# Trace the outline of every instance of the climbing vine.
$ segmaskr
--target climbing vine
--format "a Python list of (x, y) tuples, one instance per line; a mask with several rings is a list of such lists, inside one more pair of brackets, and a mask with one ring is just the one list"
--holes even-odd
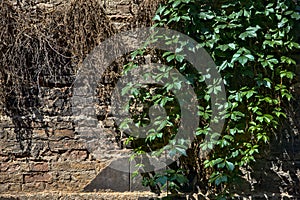
[[(164, 4), (160, 5), (153, 19), (156, 27), (165, 27), (177, 30), (193, 38), (209, 53), (215, 62), (224, 82), (227, 96), (225, 123), (221, 136), (214, 144), (202, 142), (205, 137), (209, 132), (209, 124), (212, 116), (210, 95), (213, 91), (205, 86), (203, 76), (197, 74), (178, 49), (175, 53), (156, 51), (160, 62), (178, 70), (190, 81), (198, 97), (200, 122), (192, 146), (186, 151), (182, 150), (183, 147), (176, 143), (172, 144), (175, 152), (181, 152), (182, 156), (177, 163), (173, 163), (165, 172), (142, 173), (144, 185), (159, 193), (161, 189), (166, 188), (173, 193), (188, 192), (192, 191), (205, 193), (212, 198), (224, 199), (230, 197), (241, 173), (240, 169), (252, 163), (258, 155), (263, 155), (264, 151), (286, 116), (283, 109), (286, 101), (290, 101), (293, 98), (289, 88), (293, 82), (296, 63), (292, 58), (292, 54), (300, 47), (295, 38), (295, 25), (300, 18), (300, 14), (296, 12), (296, 4), (293, 0), (243, 1), (170, 0)], [(167, 121), (161, 122), (165, 127), (151, 133), (143, 140), (130, 137), (130, 141), (138, 144), (134, 147), (136, 154), (144, 154), (151, 147), (165, 145), (167, 140), (170, 144), (173, 135), (178, 129), (178, 119), (181, 115), (175, 114), (178, 104), (168, 89), (174, 87), (180, 87), (180, 83), (175, 82), (156, 92), (148, 88), (140, 92), (135, 91), (135, 97), (142, 102), (149, 102), (151, 97), (152, 102), (169, 108), (169, 117)], [(137, 50), (132, 54), (133, 60), (139, 56), (144, 56), (150, 52), (145, 49)], [(201, 152), (211, 148), (210, 153), (204, 158), (200, 156)], [(128, 70), (137, 65), (134, 61), (124, 68)], [(139, 119), (148, 118), (144, 109)], [(167, 72), (167, 67), (159, 70)], [(141, 124), (142, 120), (135, 120)]]

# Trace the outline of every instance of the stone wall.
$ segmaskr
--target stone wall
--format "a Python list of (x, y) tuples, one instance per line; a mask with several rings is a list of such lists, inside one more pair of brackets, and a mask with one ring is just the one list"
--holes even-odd
[[(81, 140), (76, 130), (71, 108), (72, 86), (75, 77), (73, 72), (66, 72), (63, 77), (57, 77), (52, 75), (46, 76), (39, 83), (39, 87), (34, 87), (22, 88), (25, 91), (23, 105), (27, 104), (27, 109), (31, 110), (31, 116), (25, 116), (20, 113), (15, 113), (10, 116), (4, 114), (0, 108), (0, 194), (8, 193), (21, 192), (64, 191), (64, 192), (81, 191), (98, 175), (101, 170), (106, 169), (110, 161), (108, 158), (100, 161), (91, 155), (86, 146), (85, 141)], [(97, 108), (97, 117), (99, 120), (99, 124), (109, 138), (109, 140), (115, 147), (120, 149), (116, 140), (116, 128), (108, 107), (108, 93), (111, 87), (116, 71), (112, 71), (106, 75), (100, 85), (99, 92), (100, 96), (99, 101), (101, 102)], [(133, 11), (139, 5), (129, 0), (117, 0), (113, 1), (109, 0), (99, 2), (103, 5), (108, 16), (116, 27), (121, 30), (133, 17)], [(125, 178), (116, 181), (115, 189), (119, 189), (122, 191), (130, 190), (129, 176), (127, 173)], [(105, 181), (102, 185), (104, 189), (111, 189), (104, 183), (110, 183), (109, 176), (105, 176)], [(39, 1), (41, 5), (46, 6), (57, 1), (49, 1), (46, 3)], [(11, 105), (15, 105), (13, 97)]]
[[(13, 194), (22, 199), (87, 199), (91, 198), (104, 199), (136, 199), (142, 195), (129, 196), (125, 194), (108, 194), (100, 196), (88, 194), (79, 194), (71, 195), (66, 193), (56, 194), (42, 194), (37, 192), (51, 192), (55, 191), (66, 192), (78, 192), (99, 190), (106, 191), (134, 191), (143, 189), (138, 183), (132, 180), (130, 174), (118, 172), (108, 167), (111, 161), (110, 159), (97, 160), (88, 150), (85, 143), (76, 131), (76, 125), (73, 120), (71, 103), (73, 75), (71, 73), (65, 77), (58, 77), (59, 84), (50, 78), (48, 82), (42, 83), (36, 92), (31, 88), (24, 88), (28, 93), (28, 99), (35, 102), (35, 98), (39, 103), (39, 111), (31, 116), (14, 115), (14, 116), (0, 115), (0, 199), (7, 198)], [(270, 150), (265, 156), (258, 160), (253, 169), (245, 169), (245, 178), (238, 189), (240, 197), (250, 198), (256, 195), (256, 199), (278, 199), (282, 198), (299, 199), (300, 187), (300, 151), (299, 124), (300, 118), (298, 108), (300, 109), (299, 98), (292, 102), (289, 121), (279, 135), (272, 143)], [(117, 140), (118, 132), (109, 108), (109, 92), (113, 86), (113, 75), (109, 74), (102, 81), (99, 88), (100, 102), (96, 110), (99, 126), (104, 130), (110, 144), (121, 151), (120, 141)], [(108, 16), (119, 30), (126, 28), (134, 13), (137, 13), (140, 0), (133, 1), (127, 0), (100, 0)], [(29, 196), (25, 192), (37, 193)], [(295, 85), (295, 94), (298, 91)], [(118, 73), (117, 69), (112, 73)]]

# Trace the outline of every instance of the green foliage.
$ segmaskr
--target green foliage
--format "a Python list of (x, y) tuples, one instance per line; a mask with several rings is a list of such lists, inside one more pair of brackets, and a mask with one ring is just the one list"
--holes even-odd
[(173, 193), (180, 192), (180, 188), (188, 182), (188, 179), (183, 174), (181, 170), (174, 170), (168, 169), (170, 170), (165, 170), (165, 171), (161, 173), (157, 173), (153, 176), (152, 177), (148, 176), (149, 177), (144, 177), (142, 184), (145, 186), (154, 186), (158, 185), (160, 188), (161, 189), (165, 189), (168, 187), (169, 190)]
[[(193, 185), (198, 185), (203, 192), (211, 191), (221, 198), (227, 195), (233, 181), (240, 173), (240, 167), (250, 164), (269, 142), (285, 115), (283, 108), (283, 102), (288, 101), (292, 98), (289, 87), (293, 80), (294, 76), (293, 70), (296, 63), (291, 57), (294, 50), (299, 49), (300, 45), (295, 41), (294, 32), (295, 23), (300, 19), (299, 13), (295, 12), (295, 3), (291, 0), (270, 0), (266, 1), (254, 0), (239, 1), (235, 0), (213, 3), (203, 0), (169, 0), (166, 4), (159, 7), (154, 18), (156, 22), (155, 26), (166, 27), (178, 30), (196, 40), (210, 54), (217, 65), (224, 81), (227, 93), (226, 117), (226, 123), (219, 139), (214, 143), (201, 143), (204, 137), (209, 133), (209, 124), (211, 117), (210, 94), (217, 93), (218, 89), (204, 84), (205, 77), (198, 75), (186, 61), (179, 48), (175, 52), (159, 52), (161, 61), (170, 66), (160, 70), (164, 73), (160, 76), (168, 76), (168, 71), (173, 67), (177, 68), (193, 86), (198, 96), (200, 124), (192, 146), (188, 151), (184, 151), (184, 143), (180, 144), (176, 141), (172, 141), (173, 134), (177, 132), (179, 116), (175, 108), (177, 105), (173, 96), (169, 92), (171, 88), (181, 87), (179, 82), (171, 83), (158, 93), (146, 92), (156, 104), (163, 106), (168, 105), (170, 117), (164, 122), (165, 126), (158, 131), (154, 130), (139, 147), (150, 145), (149, 141), (163, 143), (165, 148), (173, 149), (183, 155), (179, 164), (171, 171), (166, 171), (164, 175), (153, 176), (144, 181), (144, 185), (159, 184), (165, 187), (166, 181), (174, 182), (174, 175), (178, 172), (187, 177), (195, 171), (198, 181)], [(181, 192), (185, 189), (178, 184), (171, 184), (169, 190), (175, 192)], [(199, 158), (199, 150), (213, 149), (207, 157)], [(185, 183), (186, 179), (181, 176), (176, 177), (179, 183)], [(144, 51), (134, 54), (139, 55), (145, 55)], [(172, 39), (165, 44), (171, 43)], [(159, 150), (155, 152), (159, 155)]]

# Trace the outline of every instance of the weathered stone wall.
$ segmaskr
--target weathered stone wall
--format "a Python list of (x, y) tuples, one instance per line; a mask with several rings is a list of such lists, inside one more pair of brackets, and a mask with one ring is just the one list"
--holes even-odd
[[(106, 159), (100, 161), (95, 159), (87, 149), (85, 142), (81, 140), (76, 130), (74, 120), (72, 114), (71, 99), (72, 95), (72, 84), (74, 80), (74, 72), (64, 73), (64, 77), (52, 75), (43, 78), (38, 87), (32, 88), (24, 88), (27, 94), (24, 95), (24, 102), (31, 111), (32, 116), (26, 116), (16, 113), (12, 116), (5, 115), (2, 108), (0, 118), (0, 193), (29, 192), (54, 191), (83, 191), (85, 187), (95, 178), (100, 171), (106, 168), (110, 160)], [(99, 99), (100, 103), (97, 108), (97, 116), (99, 125), (110, 139), (111, 144), (119, 148), (116, 139), (117, 134), (113, 119), (109, 112), (108, 103), (109, 93), (116, 71), (113, 70), (103, 78), (99, 88)], [(102, 1), (101, 2), (108, 16), (119, 30), (123, 27), (132, 19), (133, 10), (139, 5), (129, 0), (118, 0), (112, 1), (110, 0)], [(127, 175), (122, 183), (116, 183), (114, 188), (123, 187), (122, 191), (130, 190), (130, 187), (124, 189), (124, 183), (128, 185), (129, 175)], [(109, 189), (104, 183), (104, 189)], [(45, 6), (44, 1), (39, 1)], [(104, 178), (111, 178), (108, 175)], [(110, 180), (105, 181), (111, 184)]]
[(5, 194), (1, 195), (0, 199), (3, 200), (54, 200), (58, 199), (63, 200), (150, 200), (156, 198), (157, 196), (152, 193), (148, 192), (134, 192), (136, 193), (124, 192), (120, 193), (116, 192), (112, 192), (90, 193), (81, 193), (51, 192), (36, 192), (34, 193), (20, 193), (17, 195), (11, 195)]
[[(73, 120), (71, 103), (72, 92), (71, 85), (74, 79), (71, 73), (65, 77), (59, 77), (59, 84), (51, 79), (46, 83), (39, 85), (39, 90), (28, 95), (39, 100), (39, 112), (34, 116), (14, 116), (0, 115), (0, 199), (13, 194), (24, 199), (54, 199), (58, 198), (67, 199), (87, 199), (91, 198), (104, 199), (137, 199), (140, 195), (132, 196), (125, 194), (110, 194), (99, 196), (90, 196), (90, 194), (74, 195), (62, 194), (36, 195), (28, 196), (18, 192), (49, 192), (54, 191), (73, 192), (92, 191), (99, 188), (126, 191), (142, 190), (140, 186), (131, 180), (130, 174), (119, 173), (107, 167), (110, 160), (98, 160), (87, 150), (86, 145), (80, 138), (76, 130), (76, 125)], [(289, 121), (279, 135), (272, 143), (270, 151), (267, 155), (258, 160), (253, 169), (245, 169), (245, 179), (236, 190), (247, 198), (257, 196), (256, 199), (265, 199), (269, 198), (278, 199), (283, 198), (298, 199), (300, 191), (300, 148), (299, 127), (300, 116), (294, 114), (299, 112), (300, 104), (298, 103), (300, 99), (296, 99), (291, 106)], [(101, 83), (99, 88), (101, 96), (99, 99), (100, 103), (97, 108), (97, 116), (99, 124), (110, 138), (111, 145), (121, 149), (116, 140), (118, 134), (108, 105), (109, 101), (107, 92), (111, 89), (113, 81), (113, 74), (108, 74)], [(125, 29), (129, 21), (137, 11), (140, 1), (120, 0), (100, 0), (107, 14), (118, 29)], [(31, 118), (25, 123), (18, 123), (23, 118)], [(295, 85), (295, 94), (300, 91)]]

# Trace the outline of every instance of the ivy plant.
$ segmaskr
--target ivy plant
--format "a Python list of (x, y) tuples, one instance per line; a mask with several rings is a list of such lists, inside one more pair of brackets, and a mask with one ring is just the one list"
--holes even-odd
[[(159, 70), (166, 72), (172, 68), (176, 68), (187, 78), (197, 94), (199, 105), (199, 114), (200, 121), (193, 143), (186, 152), (183, 145), (176, 142), (172, 144), (176, 151), (182, 154), (178, 162), (172, 164), (166, 171), (159, 173), (155, 172), (144, 175), (144, 185), (154, 187), (156, 192), (161, 192), (161, 188), (166, 188), (173, 193), (188, 192), (197, 190), (216, 198), (228, 198), (232, 195), (231, 190), (235, 188), (233, 182), (241, 173), (241, 167), (247, 166), (253, 162), (257, 156), (262, 154), (286, 115), (283, 108), (285, 101), (290, 101), (293, 97), (289, 90), (290, 86), (293, 82), (296, 63), (292, 58), (293, 53), (300, 47), (295, 38), (295, 25), (300, 20), (300, 15), (296, 11), (296, 3), (291, 0), (269, 0), (265, 1), (255, 0), (208, 1), (204, 0), (169, 0), (159, 7), (153, 19), (156, 27), (166, 27), (177, 30), (189, 36), (195, 40), (210, 54), (217, 66), (219, 72), (222, 76), (226, 88), (227, 98), (225, 118), (226, 122), (220, 137), (214, 144), (204, 143), (203, 139), (209, 132), (209, 124), (212, 116), (210, 95), (212, 91), (204, 82), (205, 77), (196, 73), (180, 52), (163, 52), (158, 50), (154, 52), (161, 62), (169, 66)], [(178, 113), (178, 103), (169, 89), (181, 86), (176, 80), (163, 88), (152, 86), (135, 93), (135, 97), (145, 105), (156, 104), (167, 107), (168, 118), (164, 121), (158, 121), (162, 126), (157, 130), (152, 130), (145, 139), (130, 138), (131, 142), (135, 143), (134, 150), (138, 155), (154, 149), (156, 153), (170, 145), (170, 141), (178, 128), (178, 121), (180, 117)], [(128, 70), (137, 65), (134, 61), (137, 57), (147, 55), (147, 48), (132, 52), (133, 61), (124, 68)], [(212, 149), (209, 155), (201, 157), (201, 151)], [(135, 115), (145, 115), (146, 109)], [(162, 74), (168, 76), (168, 72)]]

